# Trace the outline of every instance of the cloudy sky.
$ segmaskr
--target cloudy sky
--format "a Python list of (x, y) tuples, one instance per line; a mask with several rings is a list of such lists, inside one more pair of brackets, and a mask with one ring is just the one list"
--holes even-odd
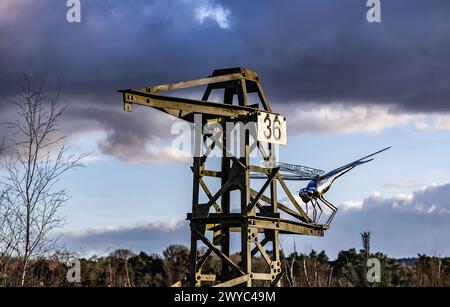
[[(86, 167), (65, 177), (63, 182), (70, 190), (72, 197), (61, 213), (66, 217), (65, 238), (74, 249), (89, 253), (117, 247), (159, 252), (170, 243), (187, 243), (189, 239), (188, 227), (184, 219), (191, 203), (191, 176), (188, 161), (170, 146), (173, 136), (170, 132), (174, 120), (154, 110), (136, 107), (132, 114), (125, 113), (117, 90), (192, 79), (209, 75), (216, 68), (243, 66), (257, 71), (273, 109), (288, 116), (289, 146), (281, 148), (280, 160), (329, 170), (391, 144), (393, 148), (339, 180), (327, 195), (341, 210), (324, 238), (295, 237), (299, 250), (324, 249), (334, 258), (340, 249), (360, 246), (360, 232), (370, 230), (373, 234), (373, 248), (397, 257), (413, 256), (419, 253), (450, 255), (450, 245), (447, 239), (450, 234), (450, 143), (450, 2), (446, 0), (382, 0), (381, 23), (367, 23), (366, 0), (243, 1), (185, 0), (82, 0), (81, 23), (68, 23), (66, 19), (66, 0), (1, 0), (0, 7), (0, 96), (14, 98), (26, 73), (35, 84), (45, 79), (47, 93), (50, 97), (60, 82), (62, 89), (62, 101), (69, 106), (60, 125), (73, 152), (93, 152), (86, 161)], [(0, 123), (11, 118), (17, 111), (3, 100), (0, 104)], [(283, 248), (291, 251), (293, 237), (282, 237)], [(9, 135), (3, 126), (0, 135)], [(301, 187), (291, 183), (293, 191)]]

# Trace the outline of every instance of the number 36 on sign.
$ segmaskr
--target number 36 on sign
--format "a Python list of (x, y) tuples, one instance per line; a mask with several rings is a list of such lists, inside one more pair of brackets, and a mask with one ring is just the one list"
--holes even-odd
[(283, 145), (287, 145), (286, 116), (271, 113), (263, 112), (258, 112), (257, 119), (257, 131), (258, 129), (257, 138), (258, 141)]

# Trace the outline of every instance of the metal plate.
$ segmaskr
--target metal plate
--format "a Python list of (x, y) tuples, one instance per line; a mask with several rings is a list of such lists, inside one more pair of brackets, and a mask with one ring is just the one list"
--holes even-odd
[(258, 112), (257, 120), (258, 126), (258, 133), (257, 137), (258, 141), (270, 143), (283, 145), (287, 145), (286, 117), (285, 116), (264, 112)]

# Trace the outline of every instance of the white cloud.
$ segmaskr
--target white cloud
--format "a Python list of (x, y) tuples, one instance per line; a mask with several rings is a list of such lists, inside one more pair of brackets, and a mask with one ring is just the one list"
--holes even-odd
[(446, 185), (437, 185), (433, 184), (433, 185), (417, 189), (411, 194), (400, 193), (388, 198), (383, 198), (380, 193), (374, 191), (373, 195), (361, 202), (350, 201), (344, 202), (341, 206), (347, 209), (373, 209), (375, 205), (385, 210), (400, 209), (409, 212), (431, 213), (446, 214), (450, 214), (450, 184)]
[(344, 106), (346, 105), (336, 103), (331, 105), (321, 106), (314, 105), (306, 106), (289, 111), (288, 126), (290, 130), (297, 133), (320, 132), (353, 133), (357, 132), (372, 133), (380, 133), (385, 129), (410, 123), (414, 121), (416, 117), (415, 115), (394, 113), (388, 106), (374, 105)]
[(148, 144), (141, 147), (130, 147), (125, 144), (118, 144), (113, 148), (110, 143), (106, 142), (106, 140), (99, 141), (99, 146), (102, 152), (113, 155), (120, 160), (135, 164), (161, 164), (183, 162), (191, 162), (192, 158), (187, 156), (183, 151), (172, 148), (170, 145)]
[(364, 206), (363, 205), (362, 201), (345, 201), (344, 204), (343, 202), (339, 208), (339, 210), (343, 210), (343, 211), (351, 209), (360, 209)]
[[(29, 0), (23, 0), (19, 1), (15, 0), (1, 0), (0, 3), (0, 24), (5, 24), (11, 21), (13, 21), (18, 17), (20, 13), (23, 8), (28, 6), (32, 6), (32, 4), (28, 3), (31, 1)], [(29, 9), (32, 10), (32, 8)]]
[(438, 115), (436, 119), (435, 125), (435, 129), (440, 130), (450, 130), (450, 115)]
[(211, 19), (216, 21), (220, 28), (225, 29), (230, 29), (230, 22), (229, 18), (230, 14), (230, 10), (225, 8), (218, 4), (214, 4), (213, 2), (207, 1), (195, 9), (195, 18), (201, 25), (207, 19)]
[(418, 130), (429, 132), (450, 130), (450, 114), (401, 113), (394, 109), (390, 106), (373, 104), (361, 105), (348, 105), (341, 103), (334, 103), (327, 105), (323, 105), (311, 103), (299, 107), (294, 104), (290, 105), (285, 105), (280, 108), (283, 113), (288, 115), (288, 128), (291, 132), (298, 133), (364, 133), (377, 134), (383, 132), (385, 129), (402, 126), (409, 126)]
[(415, 125), (417, 129), (429, 132), (438, 131), (446, 131), (450, 130), (450, 114), (432, 114), (430, 115), (424, 116), (422, 117), (424, 118), (419, 121)]
[(386, 187), (393, 188), (395, 188), (418, 189), (422, 189), (427, 187), (428, 185), (418, 180), (410, 179), (404, 179), (406, 180), (401, 180), (389, 182), (383, 185)]

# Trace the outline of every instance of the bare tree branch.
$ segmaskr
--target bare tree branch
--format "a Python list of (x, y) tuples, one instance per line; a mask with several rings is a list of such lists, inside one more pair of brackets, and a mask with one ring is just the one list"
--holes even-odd
[(59, 209), (65, 204), (69, 196), (65, 189), (58, 189), (57, 185), (62, 175), (70, 170), (76, 169), (83, 166), (82, 161), (86, 154), (77, 155), (69, 154), (69, 148), (60, 144), (66, 138), (59, 133), (58, 122), (65, 109), (59, 102), (59, 90), (53, 99), (46, 98), (43, 94), (44, 81), (37, 89), (32, 89), (30, 81), (26, 78), (19, 96), (19, 100), (7, 100), (18, 108), (18, 119), (8, 123), (7, 126), (12, 130), (14, 138), (8, 146), (7, 158), (5, 165), (7, 175), (0, 191), (0, 226), (2, 226), (0, 236), (0, 256), (10, 254), (22, 260), (22, 269), (21, 286), (25, 285), (27, 273), (31, 259), (47, 255), (55, 249), (58, 239), (52, 232), (63, 224), (63, 220), (58, 214)]

